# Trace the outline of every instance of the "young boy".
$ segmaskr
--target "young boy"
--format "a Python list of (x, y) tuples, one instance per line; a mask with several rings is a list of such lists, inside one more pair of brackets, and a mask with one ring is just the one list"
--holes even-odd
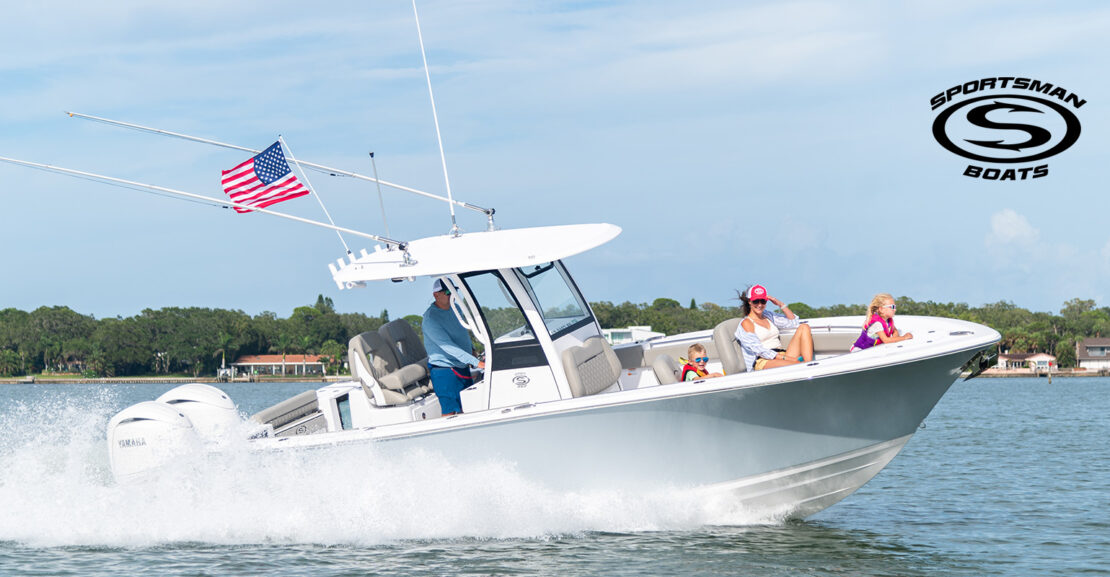
[(682, 369), (680, 381), (692, 381), (707, 378), (711, 378), (723, 376), (723, 373), (708, 373), (706, 366), (709, 360), (706, 349), (702, 344), (694, 343), (688, 349), (688, 355), (689, 359)]

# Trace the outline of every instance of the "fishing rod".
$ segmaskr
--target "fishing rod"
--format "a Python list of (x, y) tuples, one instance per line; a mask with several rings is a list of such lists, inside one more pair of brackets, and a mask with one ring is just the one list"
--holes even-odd
[[(484, 214), (487, 218), (489, 230), (495, 230), (493, 218), (496, 209), (482, 207), (390, 182), (353, 172), (287, 157), (287, 160), (299, 166), (309, 167), (329, 173), (377, 183), (384, 186), (448, 203), (452, 207), (457, 206)], [(179, 138), (190, 141), (258, 154), (260, 150), (170, 131), (91, 115), (69, 111), (64, 111), (69, 117), (82, 119), (159, 135)]]
[(369, 239), (398, 249), (404, 252), (406, 262), (412, 262), (407, 251), (408, 243), (351, 229), (265, 209), (221, 199), (144, 183), (136, 182), (73, 169), (21, 160), (0, 156), (0, 162), (33, 168), (80, 178), (90, 179), (114, 185), (149, 190), (195, 200), (214, 205), (234, 207), (288, 219)]

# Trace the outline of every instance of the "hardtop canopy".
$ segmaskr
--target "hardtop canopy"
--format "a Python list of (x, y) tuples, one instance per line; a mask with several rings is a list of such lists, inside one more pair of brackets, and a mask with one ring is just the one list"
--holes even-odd
[(363, 285), (367, 281), (387, 280), (423, 276), (433, 276), (518, 267), (545, 263), (566, 258), (599, 246), (615, 238), (621, 231), (621, 227), (606, 223), (592, 223), (477, 232), (429, 237), (408, 242), (406, 250), (387, 250), (379, 246), (374, 252), (362, 251), (362, 255), (330, 265), (333, 278), (340, 289)]

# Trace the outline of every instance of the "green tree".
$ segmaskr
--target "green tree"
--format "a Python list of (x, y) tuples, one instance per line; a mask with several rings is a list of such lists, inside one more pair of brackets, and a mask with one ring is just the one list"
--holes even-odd
[(322, 344), (320, 348), (321, 360), (325, 362), (328, 370), (334, 372), (332, 373), (338, 376), (340, 369), (343, 365), (346, 350), (344, 346), (333, 340), (328, 340)]
[(1071, 368), (1077, 366), (1076, 347), (1076, 342), (1073, 338), (1066, 341), (1062, 341), (1057, 345), (1055, 354), (1057, 358), (1057, 366), (1061, 368)]
[(232, 335), (222, 331), (217, 334), (216, 341), (218, 348), (213, 353), (213, 358), (219, 356), (221, 360), (220, 367), (222, 368), (226, 367), (226, 359), (227, 353), (234, 339), (233, 339)]
[(320, 293), (314, 306), (321, 314), (335, 314), (334, 303), (330, 297), (325, 297)]
[[(313, 354), (315, 349), (314, 341), (311, 336), (307, 335), (301, 335), (298, 340), (298, 344), (300, 349), (303, 354)], [(328, 340), (334, 342), (331, 338)]]
[(295, 341), (295, 337), (287, 333), (280, 333), (277, 338), (271, 350), (276, 353), (279, 352), (282, 356), (282, 375), (284, 376), (286, 372), (286, 354)]
[(0, 376), (9, 377), (23, 374), (21, 360), (19, 356), (14, 350), (8, 349), (0, 349)]

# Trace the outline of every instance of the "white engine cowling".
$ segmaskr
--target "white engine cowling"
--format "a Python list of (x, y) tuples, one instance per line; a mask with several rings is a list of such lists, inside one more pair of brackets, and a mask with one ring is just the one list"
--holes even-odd
[(110, 466), (117, 481), (123, 482), (136, 477), (147, 471), (161, 466), (172, 458), (185, 452), (199, 448), (200, 439), (189, 418), (172, 406), (161, 402), (147, 401), (126, 408), (111, 419), (108, 425), (107, 436)]
[(240, 425), (242, 421), (233, 402), (221, 389), (205, 384), (191, 383), (176, 387), (157, 398), (156, 402), (164, 403), (177, 409), (189, 419), (197, 433), (204, 439), (215, 441)]
[(142, 402), (125, 409), (112, 418), (108, 424), (107, 439), (111, 469), (117, 481), (126, 482), (162, 465), (176, 456), (201, 449), (205, 443), (216, 443), (241, 424), (242, 420), (230, 398), (218, 388), (203, 384), (193, 383), (179, 386), (165, 393), (155, 401)]

